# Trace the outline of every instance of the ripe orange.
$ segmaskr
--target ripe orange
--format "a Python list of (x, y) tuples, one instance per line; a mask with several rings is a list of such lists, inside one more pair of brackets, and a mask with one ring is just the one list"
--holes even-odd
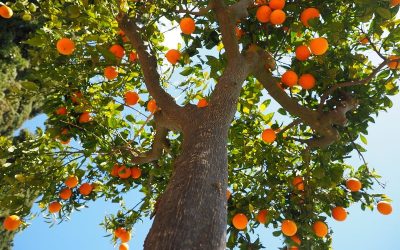
[(283, 9), (285, 5), (285, 0), (270, 0), (269, 5), (270, 8), (274, 10), (275, 9)]
[(118, 59), (122, 59), (125, 54), (125, 50), (124, 49), (121, 45), (115, 44), (113, 45), (109, 48), (109, 51)]
[(167, 59), (167, 61), (174, 65), (180, 60), (181, 54), (178, 50), (172, 49), (168, 51), (165, 55)]
[(155, 113), (156, 112), (158, 108), (155, 100), (153, 99), (152, 99), (148, 102), (147, 106), (147, 110), (151, 112), (151, 113)]
[(400, 0), (391, 0), (390, 3), (390, 7), (394, 7), (400, 4)]
[(75, 49), (75, 45), (73, 41), (67, 38), (63, 38), (59, 40), (58, 41), (56, 45), (58, 52), (63, 55), (71, 55)]
[(279, 9), (272, 11), (272, 13), (270, 15), (270, 22), (275, 25), (279, 25), (285, 22), (286, 18), (286, 13), (283, 11)]
[(195, 30), (195, 23), (193, 19), (189, 17), (184, 17), (186, 18), (181, 19), (180, 24), (180, 28), (182, 32), (183, 33), (187, 35), (188, 35), (192, 34)]
[(239, 230), (244, 230), (247, 226), (248, 220), (245, 214), (241, 213), (237, 214), (232, 218), (232, 223), (235, 228)]
[(129, 61), (132, 62), (136, 61), (138, 58), (137, 53), (132, 51), (131, 53), (130, 51), (129, 57)]
[(14, 231), (20, 226), (22, 222), (19, 216), (15, 215), (11, 215), (7, 217), (6, 217), (3, 223), (3, 228), (8, 231)]
[(347, 217), (347, 213), (346, 209), (340, 206), (338, 206), (332, 209), (332, 216), (335, 220), (340, 221), (344, 221)]
[(311, 74), (304, 74), (302, 75), (301, 75), (298, 82), (300, 86), (304, 89), (308, 90), (313, 88), (315, 85), (316, 81), (313, 75)]
[(5, 5), (1, 5), (3, 6), (0, 6), (0, 16), (7, 19), (11, 18), (13, 14), (13, 12), (11, 8)]
[(352, 192), (358, 192), (362, 187), (362, 183), (356, 178), (351, 178), (346, 181), (346, 187)]
[(122, 231), (119, 238), (120, 238), (122, 243), (124, 243), (130, 241), (131, 237), (131, 233), (128, 231)]
[(104, 69), (104, 75), (106, 79), (111, 80), (115, 79), (118, 76), (118, 72), (116, 68), (112, 66), (109, 66)]
[(385, 201), (380, 201), (379, 203), (378, 201), (377, 207), (378, 211), (382, 214), (384, 215), (388, 215), (392, 213), (392, 207), (390, 203)]
[(288, 70), (282, 75), (281, 82), (286, 85), (290, 87), (292, 87), (297, 84), (298, 80), (298, 76), (294, 71), (290, 70)]
[(140, 178), (141, 174), (141, 169), (137, 167), (134, 167), (130, 169), (131, 171), (131, 176), (133, 179), (137, 179)]
[(363, 37), (359, 40), (360, 42), (360, 43), (364, 44), (364, 45), (369, 43), (369, 41), (368, 37)]
[(119, 246), (119, 250), (129, 250), (129, 245), (127, 243), (123, 243)]
[(320, 221), (316, 221), (313, 225), (313, 230), (314, 232), (317, 236), (322, 238), (326, 236), (328, 232), (328, 228), (326, 224), (324, 222)]
[(262, 211), (261, 209), (258, 213), (256, 218), (259, 223), (261, 224), (265, 224), (267, 220), (268, 210), (264, 209)]
[(291, 220), (283, 220), (282, 222), (281, 229), (282, 233), (287, 236), (292, 236), (296, 234), (297, 230), (297, 226), (295, 222)]
[(314, 8), (307, 8), (302, 13), (301, 12), (300, 19), (304, 26), (308, 27), (309, 26), (308, 22), (309, 20), (314, 18), (318, 18), (320, 17), (320, 13), (318, 9)]
[(85, 196), (89, 195), (91, 193), (93, 188), (91, 184), (87, 183), (83, 183), (79, 188), (79, 190), (80, 194), (81, 194)]
[(72, 175), (73, 176), (69, 176), (65, 181), (66, 182), (64, 182), (67, 187), (72, 188), (76, 187), (77, 186), (79, 181), (77, 177)]
[(208, 105), (208, 103), (206, 99), (204, 98), (202, 99), (200, 99), (197, 104), (197, 107), (200, 108), (207, 107)]
[(389, 56), (389, 60), (397, 60), (398, 58), (398, 61), (389, 62), (388, 65), (389, 68), (392, 69), (400, 69), (400, 56), (392, 55), (393, 56)]
[(139, 99), (139, 95), (137, 93), (132, 91), (129, 91), (125, 93), (125, 104), (130, 106), (135, 105), (138, 101)]
[(301, 242), (300, 238), (296, 235), (294, 235), (290, 237), (292, 241), (293, 241), (298, 245), (302, 244), (301, 243)]
[(90, 118), (90, 113), (88, 112), (83, 112), (79, 117), (79, 123), (87, 123), (89, 122), (91, 117)]
[(64, 145), (66, 145), (70, 143), (71, 139), (72, 138), (69, 138), (65, 140), (60, 140), (60, 143)]
[(131, 170), (125, 166), (123, 165), (121, 166), (120, 166), (118, 170), (118, 174), (119, 178), (124, 179), (126, 179), (130, 177), (131, 175)]
[(304, 182), (302, 177), (301, 176), (297, 176), (293, 178), (292, 183), (292, 184), (297, 190), (302, 191), (304, 190)]
[(228, 188), (226, 191), (226, 199), (229, 200), (231, 196), (231, 192)]
[(55, 201), (55, 202), (50, 203), (48, 207), (49, 212), (52, 213), (56, 213), (60, 211), (62, 206), (61, 205), (59, 202)]
[(260, 6), (257, 10), (256, 15), (257, 20), (262, 23), (266, 23), (269, 22), (271, 13), (272, 11), (270, 7), (263, 5), (264, 6)]
[(310, 42), (310, 46), (311, 52), (315, 55), (321, 55), (325, 54), (328, 49), (329, 45), (327, 39), (320, 37), (321, 38), (316, 38), (311, 40)]
[(71, 101), (75, 104), (79, 104), (83, 98), (83, 94), (79, 91), (77, 91), (73, 93), (70, 98), (71, 98)]
[(295, 51), (296, 57), (299, 61), (305, 61), (310, 57), (311, 53), (308, 47), (304, 45), (301, 45), (297, 47)]
[(276, 134), (274, 130), (272, 129), (265, 129), (262, 133), (262, 140), (267, 143), (271, 143), (275, 141), (276, 137)]
[(125, 229), (121, 227), (117, 228), (114, 232), (115, 237), (120, 238), (122, 234), (126, 232), (126, 229)]
[(118, 171), (120, 167), (118, 164), (115, 164), (112, 169), (110, 173), (111, 176), (117, 177), (118, 175)]
[(236, 27), (235, 30), (236, 35), (237, 39), (239, 39), (244, 35), (244, 31), (238, 27)]
[(67, 110), (66, 107), (60, 107), (54, 112), (58, 115), (66, 115), (67, 114)]
[(71, 189), (67, 188), (65, 188), (61, 190), (59, 196), (61, 199), (66, 200), (70, 199), (71, 195), (72, 197), (72, 193)]

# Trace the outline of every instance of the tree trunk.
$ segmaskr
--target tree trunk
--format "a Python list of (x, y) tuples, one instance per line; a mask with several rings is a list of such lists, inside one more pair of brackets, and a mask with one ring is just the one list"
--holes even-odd
[(228, 176), (227, 161), (227, 140), (229, 123), (221, 122), (213, 122), (203, 123), (208, 119), (196, 119), (200, 125), (191, 125), (183, 131), (184, 139), (180, 156), (176, 159), (172, 176), (166, 190), (160, 199), (154, 222), (144, 244), (144, 250), (176, 249), (188, 250), (199, 249), (205, 250), (225, 249), (226, 241), (227, 211), (226, 192)]

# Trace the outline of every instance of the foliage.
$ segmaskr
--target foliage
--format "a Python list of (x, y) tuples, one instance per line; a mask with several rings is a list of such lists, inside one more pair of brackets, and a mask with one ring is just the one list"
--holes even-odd
[[(311, 110), (318, 110), (324, 114), (336, 109), (349, 95), (358, 101), (357, 108), (347, 113), (347, 119), (343, 126), (335, 125), (341, 138), (328, 147), (311, 148), (305, 142), (316, 137), (317, 131), (308, 124), (299, 121), (285, 129), (285, 124), (298, 119), (290, 111), (270, 105), (271, 97), (263, 92), (264, 85), (254, 76), (248, 76), (242, 88), (235, 115), (230, 127), (228, 149), (229, 184), (232, 195), (228, 202), (228, 248), (258, 249), (262, 247), (258, 239), (254, 239), (253, 230), (262, 225), (255, 219), (259, 210), (268, 209), (267, 225), (275, 228), (274, 236), (282, 236), (278, 227), (283, 219), (293, 219), (297, 223), (303, 246), (307, 249), (329, 249), (331, 237), (317, 238), (311, 227), (316, 220), (325, 220), (335, 206), (347, 207), (356, 201), (364, 209), (373, 209), (377, 202), (387, 197), (369, 192), (380, 176), (365, 163), (361, 166), (349, 166), (345, 161), (354, 150), (361, 154), (365, 149), (367, 129), (378, 113), (393, 106), (388, 96), (397, 94), (399, 70), (390, 70), (384, 61), (391, 55), (400, 54), (396, 44), (400, 37), (399, 19), (394, 18), (400, 7), (389, 8), (389, 1), (325, 1), (286, 1), (285, 11), (288, 17), (283, 25), (275, 27), (270, 24), (262, 24), (255, 19), (256, 5), (249, 8), (249, 16), (240, 20), (238, 27), (246, 33), (239, 40), (243, 53), (253, 49), (271, 52), (277, 65), (274, 75), (279, 77), (289, 68), (300, 74), (312, 72), (318, 83), (312, 90), (304, 90), (297, 86), (284, 90), (297, 103)], [(28, 185), (38, 194), (44, 211), (49, 203), (57, 199), (65, 178), (70, 175), (77, 175), (81, 181), (95, 184), (94, 192), (85, 197), (75, 190), (71, 199), (62, 202), (63, 208), (58, 217), (63, 220), (74, 210), (79, 210), (87, 201), (101, 198), (123, 203), (122, 195), (133, 189), (140, 190), (144, 197), (136, 207), (126, 207), (117, 214), (108, 216), (103, 224), (110, 233), (120, 227), (132, 228), (140, 218), (151, 215), (159, 197), (164, 191), (172, 172), (172, 162), (181, 150), (182, 134), (173, 132), (168, 133), (169, 149), (159, 160), (139, 165), (143, 173), (139, 179), (123, 179), (110, 175), (115, 163), (135, 167), (135, 158), (150, 149), (155, 136), (153, 115), (143, 108), (151, 98), (138, 61), (130, 62), (127, 57), (135, 48), (120, 35), (116, 16), (119, 11), (117, 1), (56, 1), (52, 0), (38, 3), (38, 11), (30, 13), (27, 3), (11, 5), (17, 13), (29, 14), (33, 20), (43, 20), (44, 26), (25, 42), (36, 49), (30, 51), (30, 61), (41, 84), (52, 91), (47, 94), (43, 109), (48, 116), (45, 131), (38, 131), (38, 138), (15, 142), (3, 137), (1, 141), (1, 158), (14, 160), (3, 164), (0, 175), (10, 183), (1, 187), (0, 207), (8, 207), (7, 213), (29, 214), (18, 205), (21, 201), (17, 195), (19, 185)], [(163, 43), (165, 30), (177, 26), (185, 10), (207, 8), (207, 1), (163, 1), (122, 1), (121, 9), (127, 11), (131, 17), (138, 17), (142, 35), (155, 53), (164, 89), (173, 95), (180, 105), (194, 104), (201, 98), (209, 98), (228, 63), (217, 20), (212, 11), (196, 17), (196, 32), (191, 35), (182, 35), (183, 43), (173, 48), (166, 48)], [(294, 53), (296, 47), (322, 35), (329, 40), (329, 51), (321, 56), (314, 56), (303, 63), (295, 58)], [(71, 38), (77, 46), (72, 56), (63, 56), (57, 52), (55, 43), (63, 37)], [(310, 20), (308, 29), (299, 21), (300, 14), (306, 7), (317, 7), (321, 13), (321, 19)], [(231, 218), (238, 213), (245, 213), (250, 220), (246, 230), (240, 231), (231, 226)], [(325, 104), (320, 102), (327, 90), (340, 83), (359, 81), (371, 77), (365, 84), (353, 84), (332, 92)], [(167, 49), (178, 49), (182, 52), (182, 59), (173, 67), (164, 59)], [(276, 142), (267, 145), (259, 136), (267, 126), (278, 131)], [(139, 104), (132, 107), (124, 104), (123, 96), (126, 91), (136, 91), (140, 96)], [(350, 177), (357, 177), (363, 184), (361, 192), (349, 192), (344, 182)], [(119, 75), (115, 80), (106, 80), (102, 75), (106, 66), (117, 66)], [(114, 44), (123, 45), (127, 55), (121, 61), (108, 50)], [(29, 93), (36, 96), (40, 93), (35, 81), (16, 94)], [(299, 190), (291, 183), (295, 176), (303, 176), (305, 191)], [(370, 54), (377, 54), (383, 63), (378, 73), (372, 75), (377, 67)], [(85, 112), (91, 112), (91, 122), (79, 123), (79, 116)], [(67, 115), (59, 115), (54, 112), (61, 107), (67, 108)], [(287, 246), (295, 245), (289, 236), (282, 238)], [(366, 44), (359, 42), (362, 37), (368, 37), (371, 42)], [(74, 139), (69, 146), (62, 146), (60, 142)], [(16, 67), (26, 67), (22, 60)], [(8, 200), (17, 206), (2, 203)], [(238, 1), (224, 1), (229, 5)], [(83, 94), (76, 102), (77, 93)]]

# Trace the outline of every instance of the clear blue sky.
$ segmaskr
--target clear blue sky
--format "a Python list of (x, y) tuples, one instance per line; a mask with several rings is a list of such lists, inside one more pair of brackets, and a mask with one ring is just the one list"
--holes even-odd
[[(345, 222), (328, 221), (330, 228), (334, 230), (333, 241), (334, 250), (360, 249), (367, 250), (390, 249), (400, 249), (398, 241), (398, 231), (400, 224), (399, 216), (400, 184), (399, 144), (400, 138), (399, 124), (400, 120), (400, 95), (393, 98), (394, 106), (388, 113), (382, 112), (376, 120), (376, 124), (371, 124), (369, 130), (367, 152), (365, 156), (371, 167), (375, 168), (383, 177), (382, 181), (386, 183), (387, 187), (384, 193), (388, 194), (393, 200), (394, 212), (389, 216), (380, 215), (377, 211), (361, 211), (359, 204), (354, 204), (349, 210), (350, 214)], [(105, 250), (114, 249), (109, 238), (102, 237), (107, 234), (99, 225), (105, 215), (115, 213), (118, 209), (118, 205), (107, 203), (103, 201), (89, 203), (89, 208), (71, 214), (71, 220), (49, 228), (39, 212), (37, 219), (33, 220), (31, 226), (16, 236), (15, 241), (15, 250), (94, 250)], [(143, 242), (151, 224), (146, 218), (143, 223), (135, 226), (133, 236), (130, 243), (131, 249), (142, 249)], [(262, 229), (257, 231), (267, 249), (277, 249), (282, 246), (281, 239), (273, 237), (270, 229)], [(126, 195), (128, 207), (136, 203), (141, 195), (134, 191)], [(24, 127), (31, 129), (43, 123), (44, 115), (25, 123)], [(348, 162), (358, 167), (361, 163), (356, 155)], [(38, 212), (37, 206), (33, 211)], [(377, 188), (377, 192), (382, 191)]]

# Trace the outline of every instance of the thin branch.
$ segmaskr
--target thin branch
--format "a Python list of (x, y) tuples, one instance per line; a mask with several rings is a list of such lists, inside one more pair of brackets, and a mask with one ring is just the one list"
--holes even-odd
[(278, 132), (281, 134), (285, 133), (287, 131), (293, 127), (294, 127), (300, 124), (301, 123), (301, 119), (298, 118), (294, 120), (288, 125), (286, 127), (280, 131)]
[(181, 8), (181, 5), (179, 5), (179, 9), (175, 12), (181, 13), (188, 14), (196, 16), (203, 16), (207, 14), (212, 8), (212, 1), (210, 1), (208, 5), (206, 7), (198, 9), (200, 10), (198, 11), (185, 10)]

